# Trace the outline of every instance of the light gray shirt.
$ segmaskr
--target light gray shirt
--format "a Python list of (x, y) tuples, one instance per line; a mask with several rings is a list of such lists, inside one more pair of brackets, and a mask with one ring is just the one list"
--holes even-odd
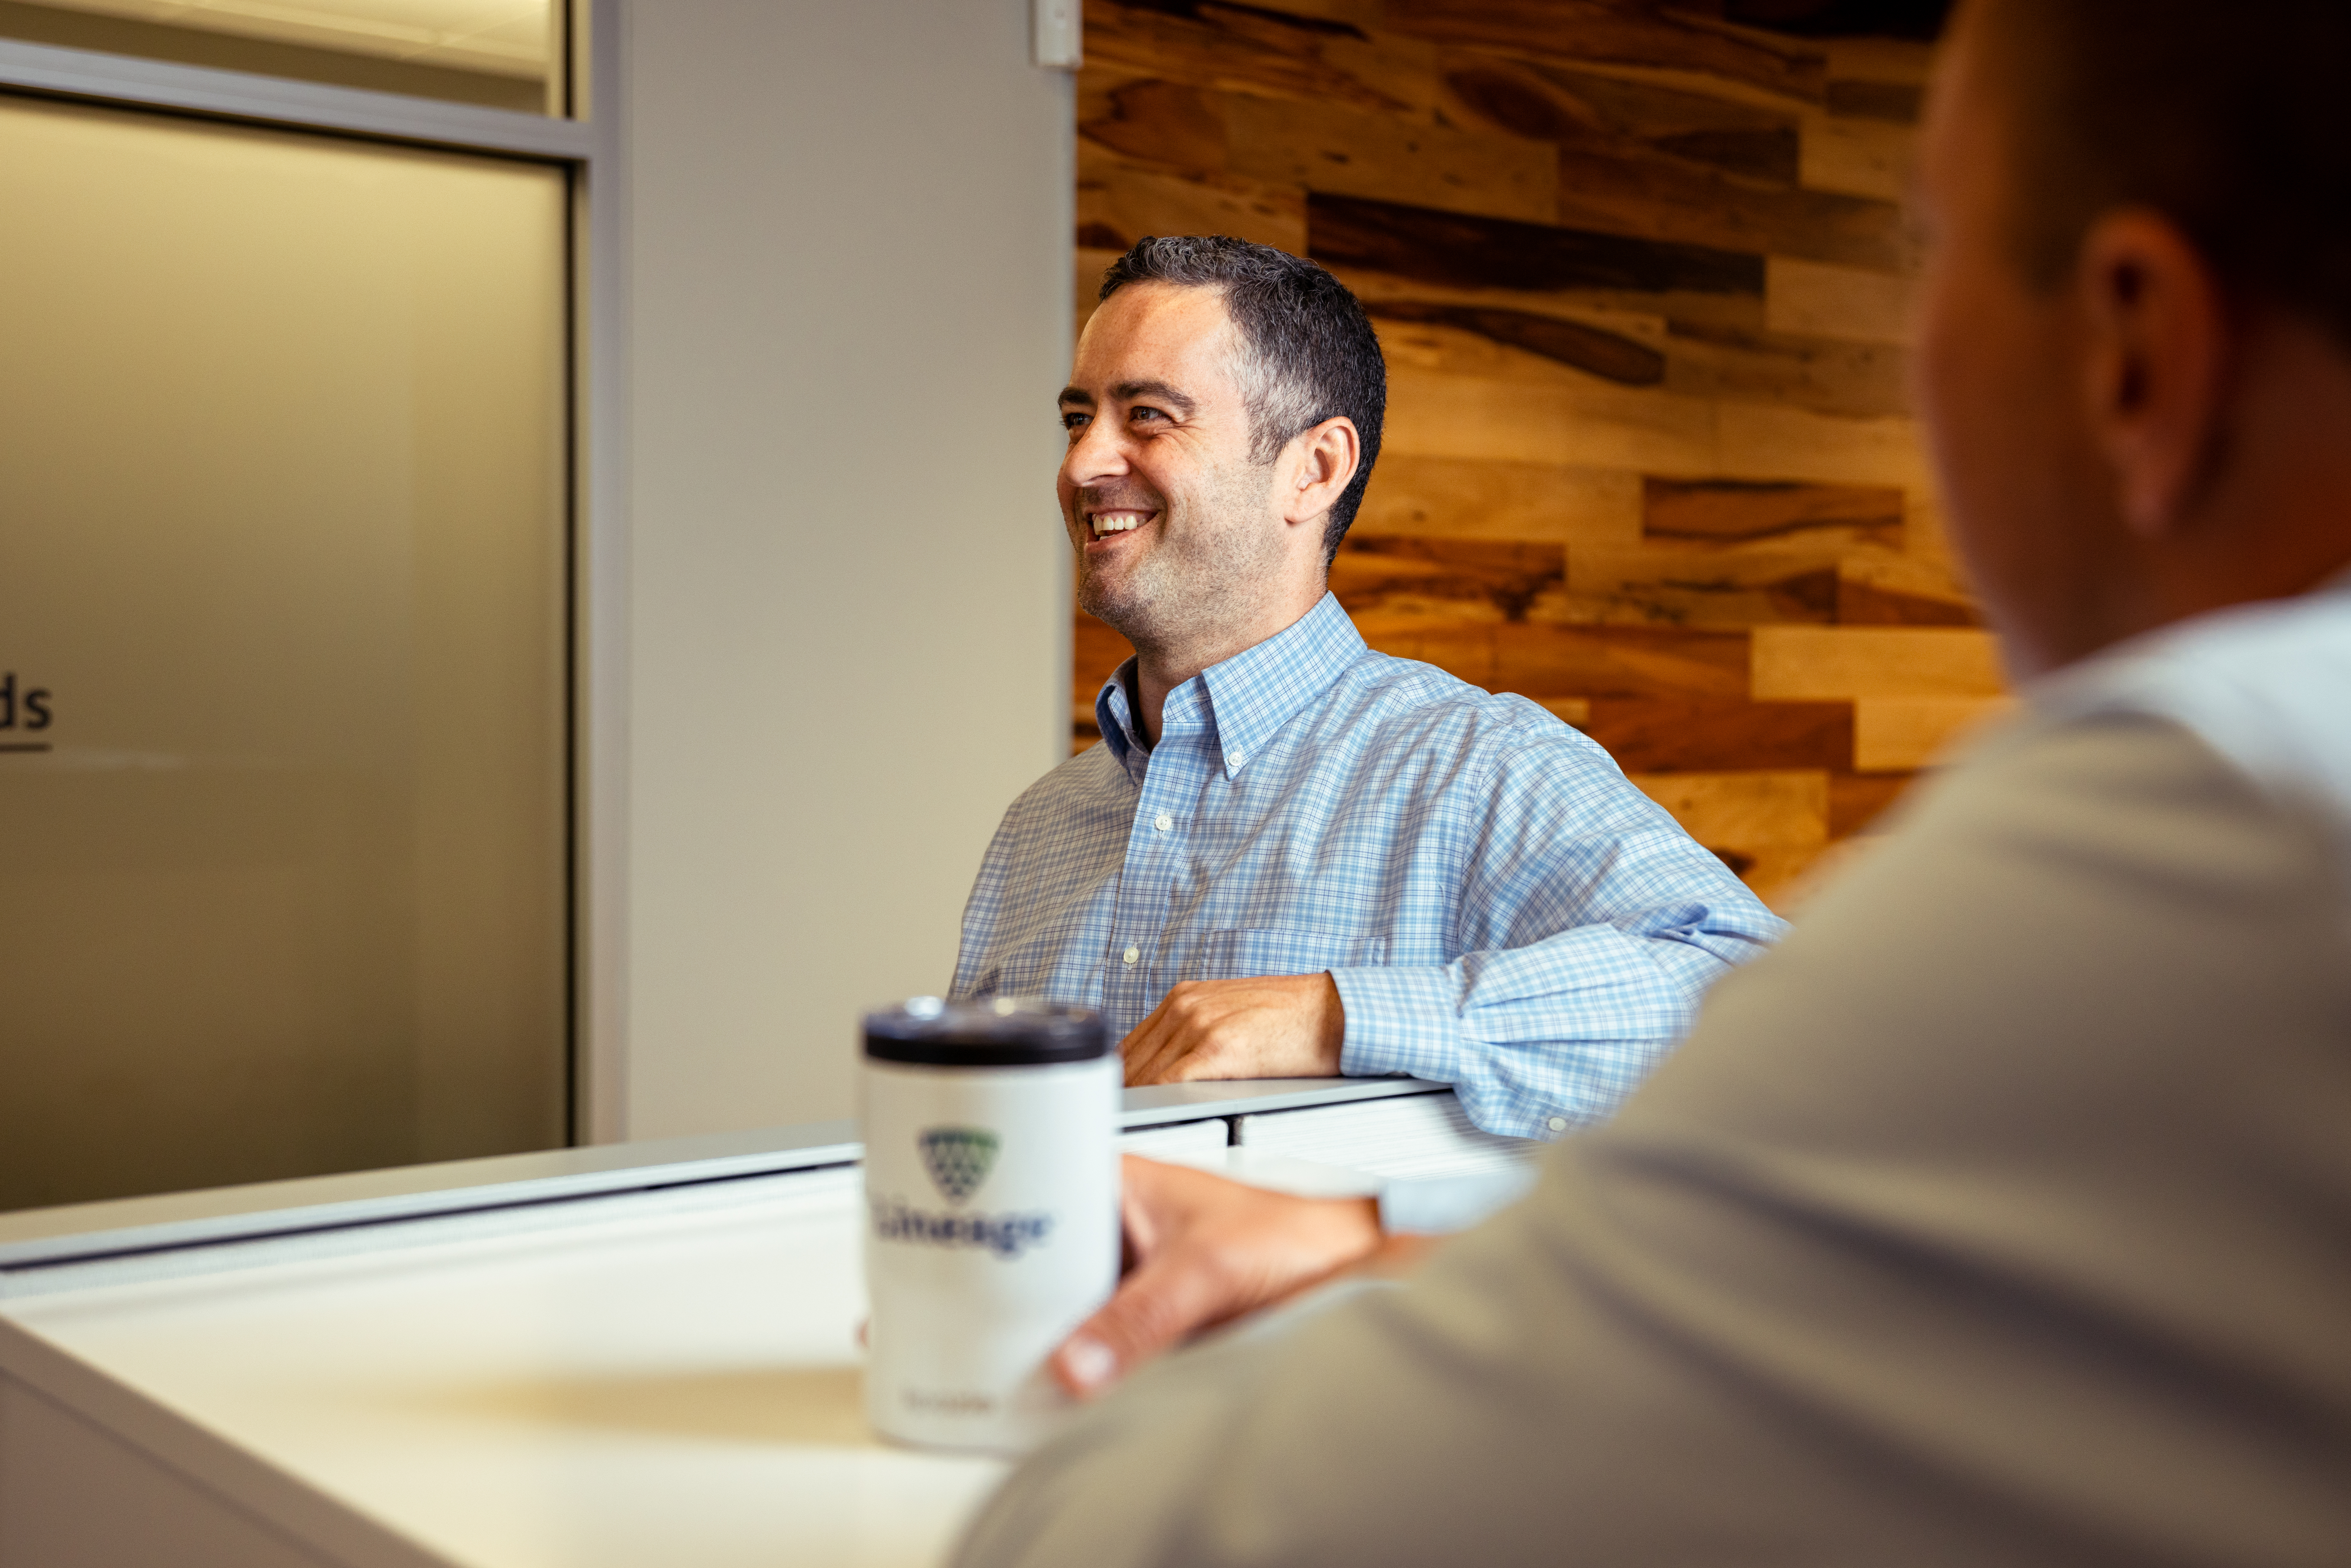
[(1717, 987), (1692, 1037), (1612, 1123), (1551, 1149), (1534, 1195), (1447, 1247), (1404, 1289), (1359, 1291), (1283, 1328), (1186, 1353), (1102, 1404), (1015, 1475), (966, 1542), (964, 1564), (2321, 1564), (2351, 1559), (2351, 593), (2334, 591), (2203, 620), (2138, 641), (2041, 684), (2023, 716), (1924, 793), (1891, 838), (1817, 901), (1782, 947)]

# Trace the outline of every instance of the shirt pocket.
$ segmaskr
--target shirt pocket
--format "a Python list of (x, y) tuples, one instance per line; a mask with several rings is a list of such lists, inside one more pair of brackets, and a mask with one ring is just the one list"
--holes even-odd
[(1387, 944), (1384, 937), (1299, 926), (1271, 926), (1206, 932), (1171, 978), (1176, 981), (1312, 974), (1332, 969), (1379, 966), (1384, 962)]

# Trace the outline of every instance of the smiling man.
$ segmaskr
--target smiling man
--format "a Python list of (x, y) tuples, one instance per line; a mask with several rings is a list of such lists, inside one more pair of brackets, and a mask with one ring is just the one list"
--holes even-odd
[(1707, 985), (1778, 936), (1783, 925), (1587, 740), (1526, 698), (1489, 695), (1430, 666), (1371, 653), (1326, 587), (1327, 569), (1370, 481), (1384, 405), (1384, 366), (1371, 324), (1349, 291), (1313, 263), (1238, 239), (1144, 239), (1110, 268), (1060, 403), (1069, 442), (1058, 485), (1083, 607), (1123, 632), (1137, 650), (1096, 698), (1103, 741), (1054, 770), (1013, 804), (988, 851), (967, 910), (955, 996), (1036, 995), (1100, 1009), (1123, 1038), (1129, 1082), (1400, 1072), (1455, 1085), (1471, 1118), (1489, 1132), (1542, 1138), (1605, 1114), (1683, 1030)]
[[(2325, 0), (1973, 0), (1936, 81), (1925, 132), (1918, 386), (1958, 538), (2023, 685), (2024, 711), (1933, 783), (1881, 849), (1818, 896), (1783, 945), (1714, 989), (1689, 1040), (1609, 1123), (1551, 1150), (1532, 1196), (1438, 1252), (1398, 1290), (1373, 1287), (1144, 1373), (1029, 1461), (974, 1527), (964, 1568), (1515, 1564), (2305, 1568), (2345, 1562), (2351, 1524), (2351, 143), (2341, 134), (2351, 6)], [(1131, 1162), (1130, 1239), (1141, 1261), (1109, 1313), (1138, 1344), (1229, 1315), (1376, 1243), (1368, 1207), (1253, 1193), (1203, 1173)], [(1114, 1354), (1095, 1322), (1073, 1343), (1091, 1364)]]

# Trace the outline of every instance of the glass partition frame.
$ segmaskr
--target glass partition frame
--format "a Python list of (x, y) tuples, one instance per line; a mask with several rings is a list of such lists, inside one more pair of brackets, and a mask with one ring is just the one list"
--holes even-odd
[(569, 187), (568, 785), (568, 1133), (570, 1145), (615, 1142), (627, 1137), (621, 1101), (624, 986), (622, 972), (626, 848), (622, 786), (626, 775), (624, 422), (622, 350), (625, 340), (622, 217), (619, 0), (563, 0), (568, 114), (546, 116), (0, 39), (0, 91), (538, 162), (564, 169)]

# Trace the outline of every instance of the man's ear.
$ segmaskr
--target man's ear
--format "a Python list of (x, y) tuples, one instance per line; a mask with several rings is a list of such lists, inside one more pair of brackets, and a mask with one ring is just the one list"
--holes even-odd
[(2210, 265), (2170, 219), (2148, 210), (2126, 210), (2099, 218), (2084, 236), (2075, 279), (2085, 322), (2085, 388), (2090, 433), (2115, 476), (2119, 513), (2132, 533), (2149, 540), (2175, 532), (2194, 507), (2214, 453), (2224, 406), (2231, 330), (2224, 297)]
[(1314, 425), (1293, 439), (1285, 449), (1278, 467), (1279, 492), (1275, 499), (1286, 524), (1305, 524), (1327, 516), (1355, 475), (1361, 457), (1360, 435), (1350, 419), (1338, 415)]

